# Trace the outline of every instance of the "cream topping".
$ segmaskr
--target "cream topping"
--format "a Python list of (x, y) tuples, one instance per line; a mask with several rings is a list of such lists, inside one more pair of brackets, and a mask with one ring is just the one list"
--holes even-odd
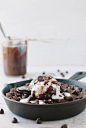
[(28, 103), (29, 99), (29, 96), (28, 98), (22, 99), (19, 101), (22, 103)]
[(44, 100), (39, 100), (39, 104), (46, 104), (42, 101)]
[[(31, 96), (34, 94), (37, 99), (41, 93), (42, 94), (46, 93), (49, 87), (52, 87), (54, 91), (55, 90), (56, 90), (56, 94), (57, 95), (53, 94), (51, 99), (49, 100), (54, 99), (52, 100), (56, 99), (54, 100), (59, 99), (64, 99), (64, 96), (68, 96), (67, 97), (71, 96), (71, 94), (67, 92), (61, 93), (60, 91), (60, 87), (56, 82), (57, 80), (53, 78), (47, 80), (45, 79), (42, 81), (35, 80), (34, 82), (34, 80), (32, 81), (31, 82), (27, 88), (29, 89), (27, 90), (31, 90)], [(21, 98), (20, 102), (27, 103), (28, 103), (30, 96), (28, 98), (22, 99)], [(43, 100), (39, 100), (39, 104), (45, 104)], [(36, 103), (36, 100), (32, 101), (29, 102), (33, 103)], [(47, 75), (46, 77), (48, 77)], [(46, 81), (46, 85), (45, 83)]]
[[(48, 79), (48, 83), (44, 85), (45, 81), (45, 80), (40, 82), (38, 81), (35, 85), (34, 82), (31, 82), (30, 86), (31, 94), (32, 95), (35, 90), (35, 96), (37, 99), (40, 94), (44, 94), (51, 85), (52, 87), (52, 81), (57, 81), (53, 78), (49, 80)], [(54, 84), (53, 83), (53, 88), (56, 89), (56, 85)]]
[(66, 97), (70, 97), (72, 95), (70, 93), (66, 92), (64, 92), (64, 94)]
[(56, 89), (56, 95), (52, 95), (52, 99), (64, 99), (64, 95), (61, 93), (60, 92), (60, 86), (57, 86), (54, 84), (51, 85)]

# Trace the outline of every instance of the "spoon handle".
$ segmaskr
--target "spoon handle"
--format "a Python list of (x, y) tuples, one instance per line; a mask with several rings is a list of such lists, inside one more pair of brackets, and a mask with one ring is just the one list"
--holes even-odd
[(1, 22), (0, 24), (0, 28), (2, 32), (2, 33), (4, 36), (5, 38), (6, 36), (2, 27)]

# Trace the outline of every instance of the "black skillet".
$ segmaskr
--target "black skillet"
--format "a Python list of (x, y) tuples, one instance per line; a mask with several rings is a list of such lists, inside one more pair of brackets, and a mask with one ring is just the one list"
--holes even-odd
[[(7, 84), (3, 89), (2, 92), (3, 96), (8, 107), (11, 111), (17, 115), (21, 116), (22, 117), (35, 120), (36, 119), (39, 117), (40, 118), (43, 120), (59, 120), (68, 118), (76, 115), (80, 113), (85, 109), (86, 103), (86, 97), (78, 100), (65, 103), (49, 104), (38, 105), (38, 104), (22, 103), (21, 103), (17, 101), (12, 100), (6, 97), (5, 95), (10, 89), (15, 87), (19, 85), (25, 85), (23, 84), (28, 83), (32, 80), (24, 80), (26, 81), (22, 81), (14, 83)], [(86, 89), (86, 84), (82, 82), (76, 81), (77, 80), (78, 80), (86, 76), (86, 72), (79, 72), (75, 74), (70, 78), (68, 79), (56, 79), (57, 81), (67, 83), (78, 86), (82, 88)]]

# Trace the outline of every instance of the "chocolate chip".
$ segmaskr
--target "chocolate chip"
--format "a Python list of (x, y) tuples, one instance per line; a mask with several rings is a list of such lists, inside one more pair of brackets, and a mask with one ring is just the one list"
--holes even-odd
[(38, 99), (43, 100), (45, 97), (45, 95), (41, 94), (38, 96)]
[(32, 96), (35, 97), (35, 92), (34, 90)]
[(48, 92), (45, 96), (45, 99), (51, 99), (51, 96)]
[(45, 74), (45, 72), (41, 73), (44, 74)]
[(4, 114), (4, 110), (2, 108), (0, 111), (0, 114)]
[(53, 87), (51, 86), (47, 89), (46, 93), (51, 93), (51, 92), (53, 89)]
[(68, 72), (69, 71), (66, 71), (66, 75)]
[(16, 97), (16, 101), (20, 101), (20, 100), (19, 96), (17, 99)]
[(24, 74), (22, 77), (23, 78), (25, 78)]
[(34, 98), (31, 94), (28, 99), (28, 101), (34, 100)]
[(78, 96), (76, 96), (76, 99), (80, 99), (83, 98), (83, 92), (78, 93)]
[(78, 95), (77, 94), (76, 90), (73, 90), (72, 94)]
[(51, 81), (52, 84), (58, 84), (58, 81)]
[(42, 122), (40, 118), (37, 118), (36, 122), (37, 124), (41, 124)]
[(59, 68), (57, 71), (58, 72), (60, 72)]
[(65, 124), (60, 127), (62, 128), (67, 128), (67, 124)]
[(70, 95), (70, 97), (65, 96), (64, 99), (68, 101), (73, 101), (73, 99)]
[(60, 73), (62, 77), (64, 77), (66, 76), (62, 73)]
[(68, 101), (73, 101), (73, 98), (70, 96), (68, 99)]
[(61, 93), (64, 92), (65, 87), (64, 89), (63, 86), (60, 86), (60, 91)]
[(30, 84), (28, 83), (24, 84), (27, 86)]
[(62, 97), (60, 94), (59, 97)]
[(41, 76), (39, 76), (38, 79), (39, 82), (43, 81), (43, 77)]
[(12, 121), (12, 123), (18, 123), (18, 120), (14, 117)]

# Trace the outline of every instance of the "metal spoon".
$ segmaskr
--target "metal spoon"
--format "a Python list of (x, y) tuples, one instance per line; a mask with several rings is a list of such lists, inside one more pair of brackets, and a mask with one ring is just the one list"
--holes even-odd
[(1, 24), (0, 22), (0, 27), (1, 31), (5, 38), (6, 38), (6, 36)]

